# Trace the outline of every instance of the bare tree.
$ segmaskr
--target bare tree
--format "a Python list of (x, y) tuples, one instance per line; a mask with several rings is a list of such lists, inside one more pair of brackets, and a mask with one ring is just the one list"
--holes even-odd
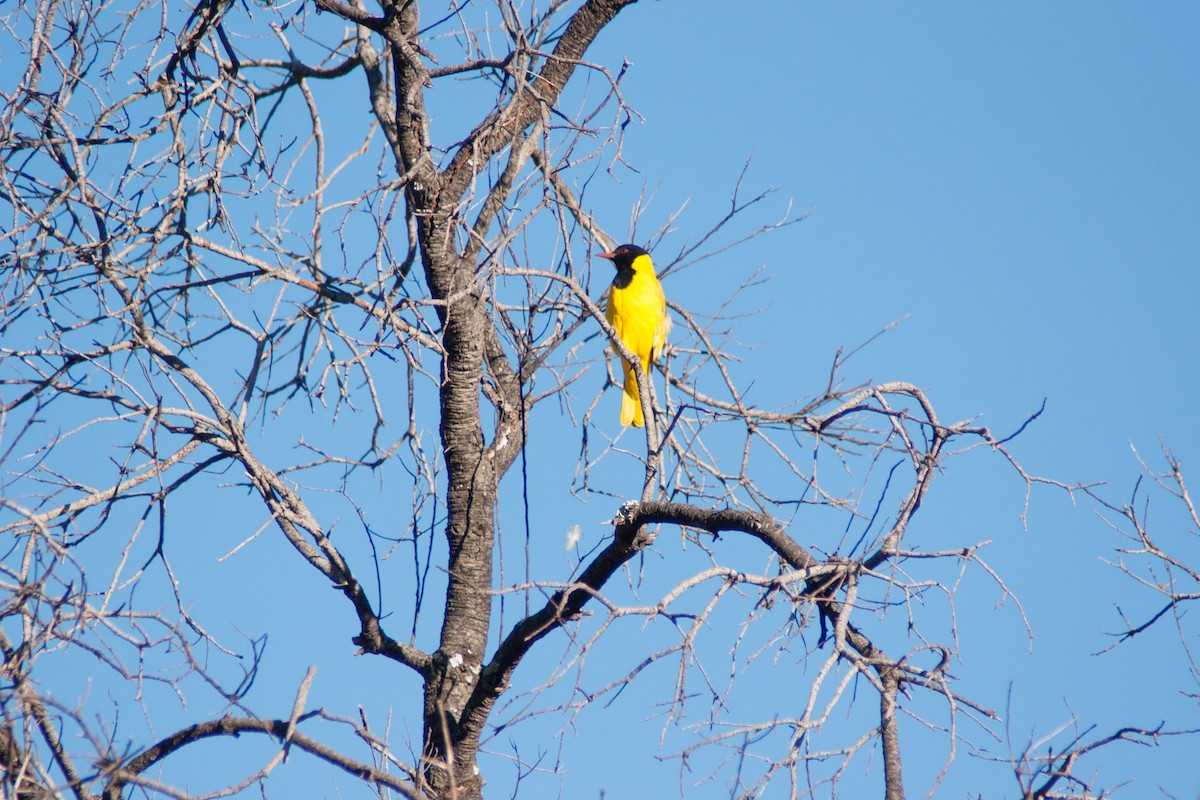
[[(690, 740), (673, 754), (727, 782), (735, 796), (824, 794), (878, 751), (885, 798), (904, 798), (904, 726), (942, 730), (945, 764), (926, 781), (935, 788), (954, 759), (963, 723), (992, 729), (998, 714), (955, 689), (953, 612), (923, 610), (939, 594), (952, 610), (956, 583), (942, 573), (968, 570), (1010, 595), (975, 543), (935, 552), (910, 545), (907, 532), (950, 455), (1000, 457), (1029, 488), (1035, 483), (987, 426), (942, 420), (923, 390), (906, 382), (845, 383), (840, 352), (824, 386), (767, 410), (735, 379), (737, 298), (704, 310), (671, 305), (676, 324), (658, 390), (637, 371), (648, 424), (642, 433), (618, 431), (616, 382), (597, 367), (605, 350), (626, 354), (597, 305), (611, 274), (592, 275), (587, 254), (616, 240), (590, 210), (612, 175), (625, 175), (622, 138), (637, 115), (622, 96), (623, 67), (588, 61), (589, 48), (632, 0), (434, 5), (316, 0), (315, 5), (202, 2), (180, 17), (156, 4), (66, 0), (19, 0), (4, 9), (5, 51), (26, 59), (3, 83), (0, 267), (2, 271), (3, 575), (0, 761), (11, 797), (221, 796), (260, 786), (300, 752), (382, 796), (467, 799), (484, 794), (489, 736), (550, 717), (560, 734), (587, 707), (618, 695), (657, 663), (675, 665), (661, 713)], [(269, 540), (255, 583), (272, 587), (267, 613), (289, 615), (288, 589), (316, 576), (336, 593), (339, 614), (313, 623), (345, 648), (395, 668), (385, 684), (362, 684), (350, 710), (313, 705), (314, 667), (291, 691), (290, 707), (262, 708), (269, 649), (262, 634), (196, 607), (247, 588), (221, 583), (240, 553)], [(738, 242), (799, 221), (789, 210), (760, 225), (772, 193), (749, 191), (742, 177), (725, 216), (682, 244), (663, 227), (638, 239), (654, 251), (662, 278), (702, 271)], [(571, 495), (615, 501), (610, 536), (562, 564), (560, 507)], [(758, 721), (728, 718), (729, 697), (750, 673), (787, 673), (788, 699)], [(254, 766), (196, 790), (189, 754), (214, 740), (236, 740)], [(596, 685), (593, 653), (636, 650), (635, 663)], [(421, 708), (409, 741), (378, 713), (416, 719), (400, 687), (415, 677)], [(200, 572), (187, 561), (198, 541), (215, 541), (228, 557)], [(836, 518), (847, 532), (822, 551), (801, 542)], [(631, 644), (620, 623), (633, 617), (660, 634)], [(515, 753), (519, 784), (541, 768), (537, 756)], [(835, 710), (854, 707), (854, 732), (833, 734)], [(666, 534), (679, 542), (678, 556), (647, 560)]]

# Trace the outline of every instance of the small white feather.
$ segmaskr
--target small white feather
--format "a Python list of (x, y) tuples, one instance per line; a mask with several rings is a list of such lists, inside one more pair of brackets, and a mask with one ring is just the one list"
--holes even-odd
[(570, 527), (567, 533), (565, 550), (571, 550), (578, 544), (582, 536), (582, 530), (580, 525), (577, 524)]

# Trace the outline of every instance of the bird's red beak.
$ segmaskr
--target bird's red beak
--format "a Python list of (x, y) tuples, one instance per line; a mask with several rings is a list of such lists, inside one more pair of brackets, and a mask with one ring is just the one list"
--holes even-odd
[(598, 257), (607, 259), (611, 260), (615, 258), (615, 252), (608, 252), (606, 253), (598, 253)]

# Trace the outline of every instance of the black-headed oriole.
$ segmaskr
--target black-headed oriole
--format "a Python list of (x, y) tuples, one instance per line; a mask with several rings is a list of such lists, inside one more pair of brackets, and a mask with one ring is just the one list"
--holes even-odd
[[(649, 253), (638, 245), (624, 244), (609, 253), (600, 253), (600, 257), (611, 260), (617, 271), (609, 291), (605, 312), (607, 319), (627, 348), (638, 358), (644, 373), (649, 380), (651, 365), (664, 347), (671, 324), (667, 311), (664, 292), (657, 278)], [(644, 426), (644, 416), (635, 375), (631, 365), (623, 359), (624, 386), (620, 419), (623, 425)]]

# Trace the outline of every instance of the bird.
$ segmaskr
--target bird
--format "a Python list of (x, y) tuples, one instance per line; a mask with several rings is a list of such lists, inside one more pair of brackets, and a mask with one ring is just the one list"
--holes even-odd
[[(606, 318), (626, 347), (638, 358), (644, 374), (649, 378), (651, 365), (663, 349), (671, 326), (667, 311), (665, 296), (648, 252), (636, 244), (622, 244), (610, 253), (600, 253), (599, 257), (611, 260), (617, 271), (609, 291), (605, 311)], [(624, 381), (620, 420), (623, 426), (644, 427), (644, 418), (636, 377), (631, 364), (622, 357)]]

